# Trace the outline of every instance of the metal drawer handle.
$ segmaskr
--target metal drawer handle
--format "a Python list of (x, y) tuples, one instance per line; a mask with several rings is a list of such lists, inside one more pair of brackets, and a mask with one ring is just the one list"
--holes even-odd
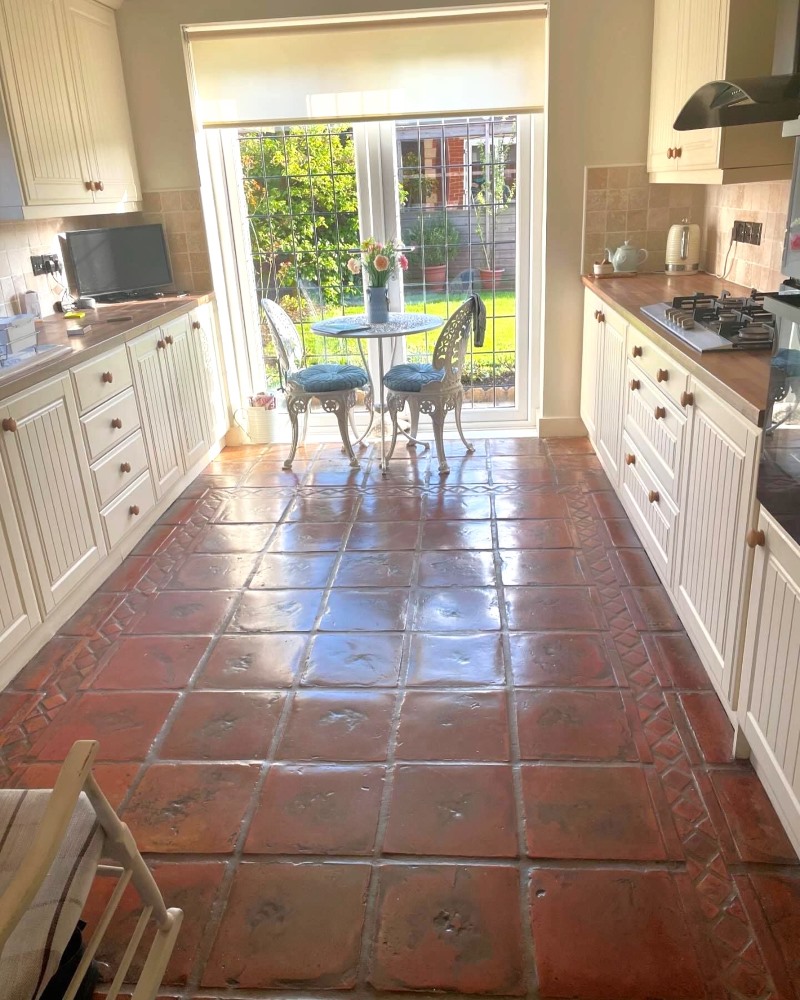
[[(196, 330), (200, 330), (201, 328), (201, 323), (196, 320), (192, 322), (192, 329)], [(598, 314), (596, 310), (595, 314), (595, 318), (597, 318)]]
[(654, 412), (655, 420), (664, 419), (666, 415), (666, 409), (660, 406), (656, 406)]
[(641, 346), (635, 345), (632, 350), (632, 357), (641, 357), (643, 353), (643, 350)]
[(116, 417), (111, 420), (111, 427), (114, 429), (122, 429), (122, 423), (121, 418)]
[(123, 462), (120, 466), (120, 471), (123, 473), (130, 473), (131, 469), (131, 465), (127, 462)]
[(651, 490), (648, 494), (648, 499), (650, 503), (658, 503), (660, 499), (659, 491)]
[(694, 394), (691, 392), (687, 392), (683, 391), (681, 395), (681, 405), (685, 408), (694, 405)]
[(632, 379), (630, 382), (630, 390), (635, 391), (640, 389), (641, 384), (639, 379)]
[(130, 515), (134, 516), (138, 516), (140, 512), (140, 509), (138, 505), (132, 505), (129, 509)]
[(12, 432), (12, 433), (17, 431), (17, 423), (15, 419), (11, 418), (4, 418), (2, 421), (2, 430), (6, 432)]
[(764, 546), (766, 539), (764, 531), (760, 529), (751, 529), (746, 536), (746, 543), (748, 547), (752, 548)]
[(172, 345), (173, 343), (173, 338), (171, 335), (167, 335), (164, 339), (167, 345)]
[(157, 349), (162, 350), (166, 348), (166, 344), (164, 340), (162, 339), (161, 339), (157, 341), (156, 346)]
[(101, 378), (101, 382), (109, 384), (113, 382), (113, 373), (109, 371), (102, 373)]
[(634, 454), (626, 454), (625, 458), (626, 464), (631, 465), (635, 465), (636, 458)]
[(669, 375), (668, 370), (662, 369), (658, 369), (656, 376), (658, 382), (664, 382), (668, 381)]

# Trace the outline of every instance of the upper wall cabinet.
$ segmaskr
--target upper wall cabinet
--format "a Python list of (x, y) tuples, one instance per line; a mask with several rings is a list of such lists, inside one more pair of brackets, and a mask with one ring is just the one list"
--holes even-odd
[(140, 210), (140, 193), (114, 15), (108, 7), (94, 0), (0, 0), (0, 75), (4, 114), (0, 116), (0, 219), (46, 218), (58, 214), (80, 215)]
[(674, 120), (690, 96), (702, 85), (713, 80), (743, 78), (771, 74), (778, 0), (655, 0), (655, 12), (648, 159), (650, 181), (676, 183), (735, 183), (791, 177), (793, 141), (781, 138), (781, 123), (774, 123), (679, 132), (673, 129)]

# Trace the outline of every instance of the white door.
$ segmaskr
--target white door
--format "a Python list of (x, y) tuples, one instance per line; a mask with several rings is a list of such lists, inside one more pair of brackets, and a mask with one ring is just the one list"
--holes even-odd
[(178, 416), (176, 425), (186, 470), (194, 465), (209, 447), (211, 436), (208, 420), (207, 389), (202, 369), (201, 344), (194, 334), (188, 316), (183, 316), (162, 327), (162, 334), (167, 344), (166, 354), (171, 385)]
[(170, 385), (166, 354), (167, 346), (161, 330), (157, 329), (142, 335), (128, 345), (142, 427), (147, 445), (153, 483), (157, 497), (161, 497), (181, 476), (183, 469), (178, 443), (179, 437), (176, 409)]
[(3, 425), (2, 439), (9, 475), (17, 493), (19, 510), (44, 611), (49, 612), (99, 563), (106, 550), (69, 373), (5, 402), (0, 409)]
[(0, 565), (2, 569), (0, 576), (0, 662), (10, 653), (41, 619), (37, 606), (33, 583), (28, 566), (19, 525), (14, 508), (11, 492), (2, 461), (0, 461)]
[(141, 198), (114, 12), (93, 0), (68, 0), (66, 9), (72, 45), (82, 118), (87, 139), (93, 180), (95, 184), (94, 201), (114, 203), (137, 200)]
[(9, 116), (16, 160), (26, 204), (31, 205), (89, 203), (93, 200), (89, 185), (92, 178), (80, 115), (80, 105), (70, 65), (70, 40), (61, 0), (0, 0), (0, 55), (6, 111)]
[(230, 428), (228, 409), (220, 360), (217, 320), (214, 303), (206, 303), (197, 307), (191, 315), (191, 324), (194, 337), (198, 344), (203, 382), (206, 392), (207, 416), (212, 442), (220, 441)]
[(626, 360), (625, 356), (626, 326), (620, 317), (604, 305), (600, 312), (599, 326), (600, 330), (598, 376), (598, 396), (596, 424), (597, 453), (615, 489), (620, 483), (620, 464), (622, 451), (623, 387)]

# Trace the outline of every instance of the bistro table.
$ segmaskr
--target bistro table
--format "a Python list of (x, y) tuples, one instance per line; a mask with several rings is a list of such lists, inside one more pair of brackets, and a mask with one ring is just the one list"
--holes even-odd
[[(311, 324), (312, 331), (326, 337), (358, 340), (360, 353), (370, 378), (373, 403), (378, 399), (377, 409), (380, 414), (380, 464), (383, 475), (387, 473), (384, 413), (385, 408), (384, 375), (384, 341), (433, 330), (443, 325), (443, 318), (423, 313), (406, 312), (402, 313), (389, 313), (388, 322), (371, 325), (366, 314), (348, 315)], [(369, 365), (364, 354), (363, 341), (377, 340), (378, 352), (378, 391), (377, 395)]]

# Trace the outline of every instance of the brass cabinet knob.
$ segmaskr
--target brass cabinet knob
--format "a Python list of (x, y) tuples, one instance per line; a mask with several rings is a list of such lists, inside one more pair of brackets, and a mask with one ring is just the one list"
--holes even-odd
[(130, 473), (131, 469), (131, 466), (129, 462), (123, 462), (120, 466), (120, 471), (123, 473)]
[(129, 509), (129, 513), (134, 516), (138, 516), (140, 512), (140, 509), (138, 505), (131, 505)]
[(604, 312), (600, 311), (598, 318), (599, 323), (605, 323), (606, 319)]
[(654, 410), (654, 416), (656, 420), (664, 419), (666, 415), (666, 409), (661, 406), (656, 406)]
[(102, 373), (101, 378), (101, 382), (110, 384), (113, 383), (113, 373), (108, 371)]
[(122, 429), (122, 423), (121, 418), (116, 417), (111, 420), (111, 427), (114, 429)]
[(684, 391), (682, 392), (680, 401), (682, 406), (685, 408), (694, 405), (694, 393)]
[(669, 372), (665, 369), (658, 369), (656, 374), (656, 378), (659, 383), (668, 381), (669, 377)]
[(630, 391), (636, 391), (640, 389), (641, 384), (639, 379), (632, 379), (630, 382)]
[(674, 149), (674, 156), (679, 159), (682, 155), (682, 147), (678, 147)]
[(746, 536), (746, 543), (748, 547), (752, 548), (764, 546), (766, 539), (764, 531), (760, 529), (751, 529)]
[(674, 156), (674, 150), (671, 146), (667, 151), (667, 158), (671, 160)]
[(97, 182), (96, 183), (96, 190), (103, 191), (104, 189), (104, 183), (103, 181), (99, 181)]
[(172, 345), (173, 343), (173, 338), (171, 335), (167, 335), (164, 339), (167, 345)]
[(643, 350), (641, 346), (635, 345), (632, 350), (632, 355), (635, 359), (635, 357), (641, 357), (643, 353)]
[(626, 464), (630, 465), (634, 465), (636, 460), (635, 455), (628, 453), (625, 457)]
[(648, 494), (648, 499), (651, 504), (659, 502), (660, 498), (659, 492), (655, 490), (650, 490)]
[(160, 350), (162, 350), (166, 348), (166, 344), (164, 340), (163, 339), (159, 339), (156, 344), (156, 348)]
[[(194, 320), (191, 325), (193, 330), (200, 330), (201, 328), (201, 324), (198, 320)], [(598, 313), (596, 310), (595, 314), (595, 318), (598, 318)]]
[(6, 432), (12, 432), (12, 433), (17, 431), (17, 422), (12, 418), (4, 418), (2, 421), (2, 430)]
[(86, 181), (85, 183), (85, 187), (87, 191), (93, 191), (94, 189), (94, 182), (92, 181)]

